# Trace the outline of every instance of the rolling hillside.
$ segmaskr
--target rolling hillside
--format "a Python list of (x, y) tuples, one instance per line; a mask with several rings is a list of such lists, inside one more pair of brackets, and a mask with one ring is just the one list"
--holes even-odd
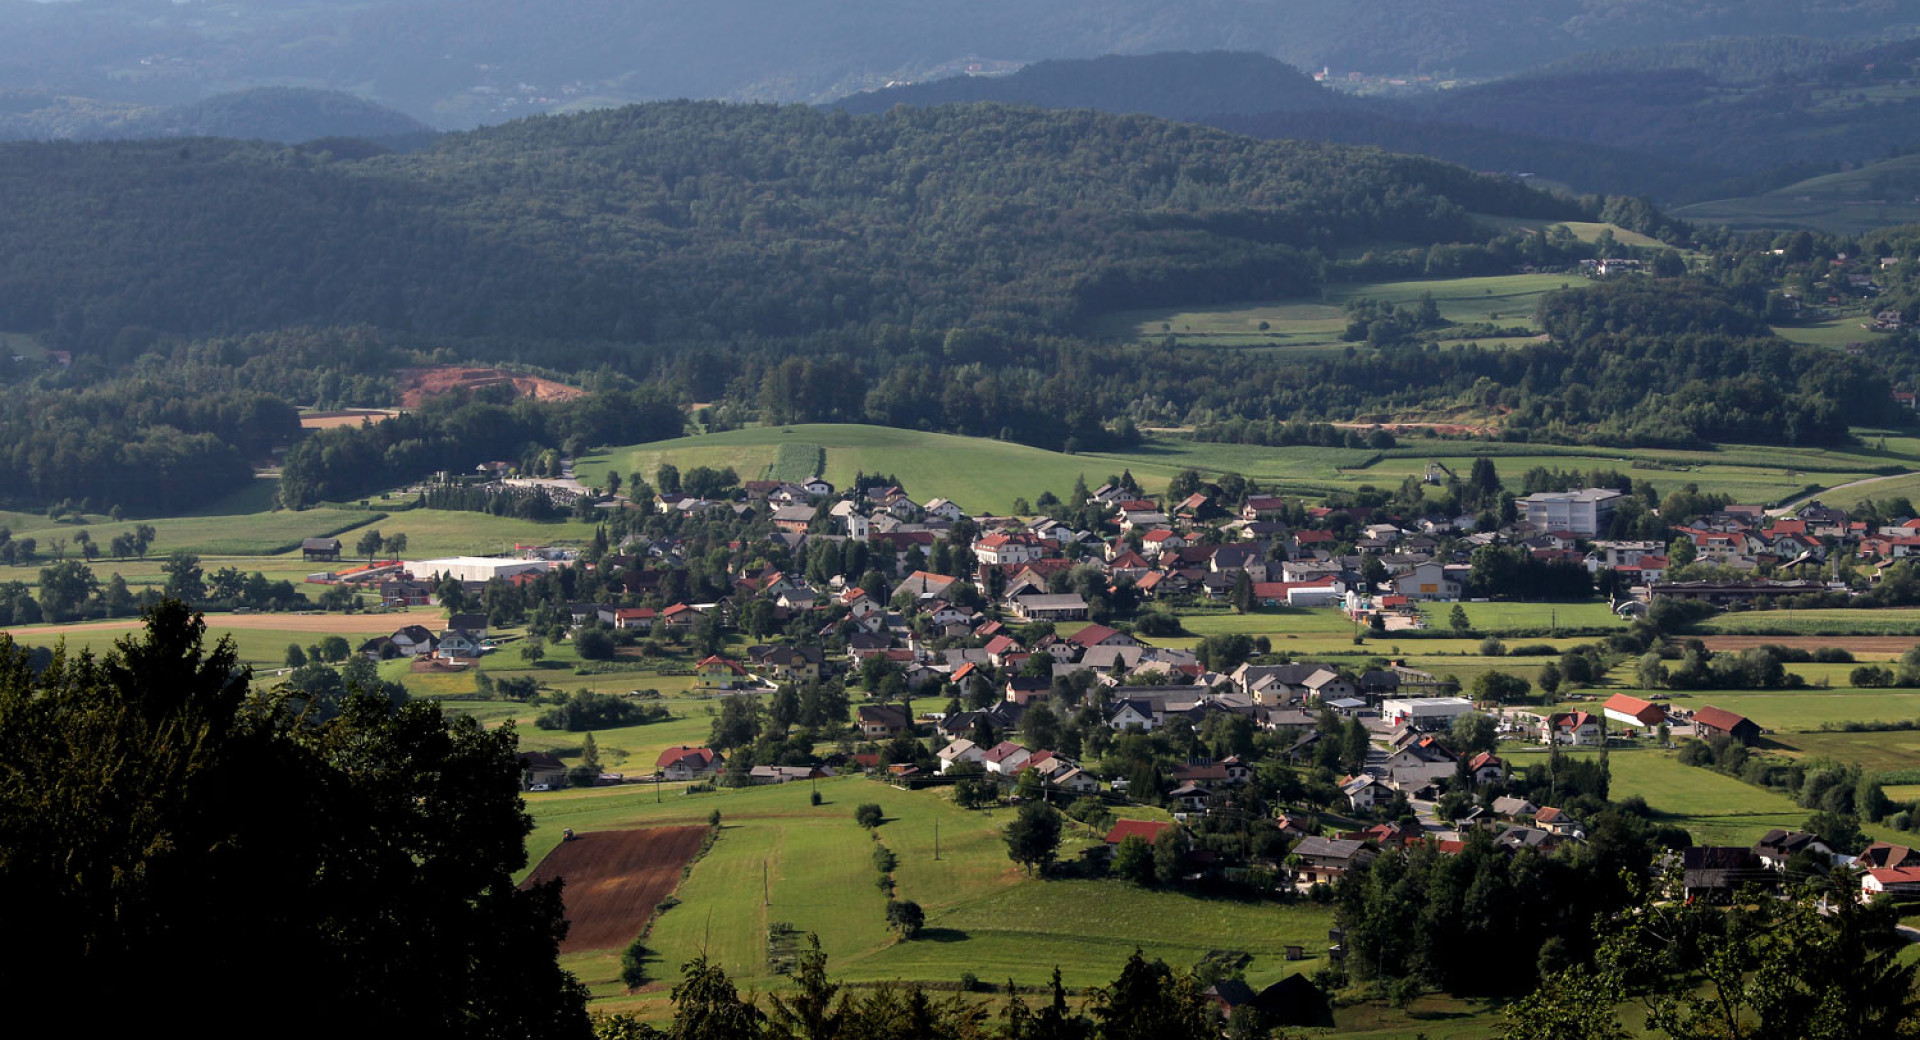
[(298, 324), (369, 324), (424, 335), (627, 342), (750, 336), (790, 338), (828, 331), (983, 325), (1026, 332), (1063, 331), (1091, 310), (1297, 295), (1320, 280), (1318, 252), (1381, 241), (1420, 244), (1479, 240), (1471, 213), (1578, 220), (1579, 208), (1515, 184), (1423, 159), (1297, 142), (1267, 143), (1147, 118), (971, 106), (858, 117), (797, 107), (670, 103), (527, 121), (442, 139), (426, 151), (350, 162), (228, 142), (14, 144), (0, 148), (0, 181), (11, 219), (0, 231), (0, 329), (33, 332), (64, 325), (66, 343), (106, 342), (128, 325), (189, 334), (228, 333)]
[(1737, 230), (1812, 230), (1843, 233), (1860, 233), (1905, 224), (1920, 223), (1920, 156), (1906, 156), (1865, 165), (1849, 171), (1810, 178), (1764, 194), (1704, 202), (1679, 209), (1675, 214), (1689, 220), (1724, 224)]

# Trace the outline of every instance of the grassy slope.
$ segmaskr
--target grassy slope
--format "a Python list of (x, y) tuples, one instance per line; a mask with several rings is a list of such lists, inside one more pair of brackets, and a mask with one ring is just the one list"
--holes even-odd
[(1889, 190), (1875, 191), (1874, 180), (1889, 177), (1909, 182), (1920, 173), (1920, 156), (1901, 156), (1848, 171), (1811, 178), (1763, 195), (1712, 201), (1679, 208), (1674, 215), (1690, 220), (1725, 224), (1737, 230), (1804, 228), (1842, 233), (1861, 233), (1920, 220), (1920, 204), (1909, 191)]
[[(1724, 492), (1742, 501), (1773, 503), (1813, 484), (1831, 485), (1865, 476), (1870, 468), (1906, 461), (1891, 443), (1886, 454), (1800, 449), (1763, 449), (1734, 445), (1707, 452), (1537, 446), (1440, 439), (1402, 438), (1399, 446), (1384, 454), (1361, 450), (1203, 443), (1176, 437), (1153, 437), (1134, 450), (1068, 455), (1005, 442), (864, 425), (816, 424), (742, 430), (604, 450), (582, 458), (577, 468), (583, 480), (598, 484), (611, 469), (652, 477), (662, 463), (670, 462), (684, 472), (695, 466), (732, 467), (743, 481), (801, 470), (814, 447), (823, 451), (825, 479), (844, 487), (858, 471), (892, 473), (917, 497), (950, 497), (971, 511), (1008, 511), (1016, 498), (1036, 499), (1045, 490), (1065, 497), (1078, 476), (1093, 485), (1126, 468), (1151, 492), (1159, 492), (1181, 469), (1235, 473), (1309, 497), (1366, 486), (1395, 487), (1408, 477), (1424, 475), (1429, 459), (1437, 459), (1457, 473), (1465, 473), (1480, 454), (1495, 458), (1497, 468), (1514, 486), (1531, 467), (1627, 470), (1664, 491), (1691, 482), (1708, 492)], [(385, 523), (405, 526), (403, 514)]]
[[(537, 855), (550, 845), (551, 832), (568, 825), (578, 830), (699, 821), (718, 808), (727, 823), (721, 839), (677, 894), (683, 903), (659, 919), (651, 943), (664, 965), (675, 965), (703, 946), (739, 979), (762, 988), (775, 983), (764, 967), (765, 927), (776, 920), (819, 934), (835, 975), (853, 982), (899, 978), (951, 983), (968, 970), (987, 980), (1042, 984), (1057, 964), (1070, 987), (1108, 981), (1135, 946), (1185, 967), (1213, 948), (1243, 949), (1257, 956), (1249, 979), (1266, 983), (1294, 970), (1313, 970), (1316, 960), (1287, 965), (1281, 957), (1286, 943), (1314, 946), (1328, 924), (1325, 910), (1205, 899), (1177, 892), (1141, 892), (1117, 882), (1040, 881), (1023, 877), (1007, 859), (999, 833), (1009, 814), (960, 811), (938, 792), (909, 793), (855, 778), (821, 782), (825, 805), (809, 806), (807, 784), (654, 800), (649, 792), (565, 792), (532, 800), (538, 827), (530, 845)], [(888, 818), (877, 834), (900, 858), (895, 874), (901, 898), (917, 900), (928, 911), (928, 935), (920, 942), (897, 944), (885, 933), (869, 838), (851, 821), (853, 807), (864, 802), (881, 803)], [(600, 992), (611, 995), (614, 964), (611, 956), (575, 958), (572, 964)], [(610, 1002), (657, 1011), (658, 996)], [(771, 907), (760, 899), (763, 868), (771, 890)], [(1072, 848), (1089, 843), (1084, 829), (1068, 838)], [(940, 859), (933, 859), (934, 825), (938, 825)]]
[(1112, 457), (1078, 457), (1005, 442), (862, 425), (817, 424), (745, 429), (607, 450), (582, 458), (575, 469), (587, 484), (603, 482), (605, 474), (616, 467), (623, 475), (639, 472), (650, 480), (663, 462), (671, 462), (683, 473), (694, 466), (733, 467), (742, 480), (763, 479), (781, 462), (783, 449), (791, 459), (798, 444), (824, 450), (824, 478), (840, 487), (849, 486), (857, 472), (892, 474), (921, 501), (937, 496), (950, 498), (972, 511), (1006, 511), (1017, 496), (1032, 500), (1048, 489), (1064, 497), (1082, 475), (1092, 487), (1131, 463), (1134, 475), (1149, 492), (1161, 491), (1182, 466), (1145, 460), (1135, 464)]
[(1330, 286), (1321, 299), (1238, 303), (1198, 310), (1167, 309), (1120, 312), (1103, 318), (1099, 331), (1113, 337), (1152, 339), (1171, 336), (1182, 342), (1215, 346), (1283, 348), (1288, 354), (1321, 355), (1343, 351), (1347, 345), (1340, 337), (1346, 326), (1344, 307), (1349, 301), (1365, 298), (1405, 305), (1431, 292), (1444, 318), (1457, 323), (1488, 323), (1537, 329), (1533, 317), (1540, 298), (1580, 280), (1560, 275), (1513, 275), (1475, 278), (1422, 280)]

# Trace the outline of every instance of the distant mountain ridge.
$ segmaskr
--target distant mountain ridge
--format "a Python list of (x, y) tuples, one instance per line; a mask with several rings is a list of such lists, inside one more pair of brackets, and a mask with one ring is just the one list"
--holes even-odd
[(404, 114), (347, 93), (309, 88), (263, 87), (219, 95), (186, 105), (158, 108), (101, 102), (89, 99), (17, 92), (0, 96), (0, 139), (135, 139), (185, 137), (218, 137), (292, 144), (328, 138), (348, 138), (375, 141), (403, 140), (433, 133), (430, 127)]
[(1357, 98), (1327, 90), (1310, 76), (1278, 60), (1247, 52), (1213, 51), (1052, 60), (1035, 63), (1009, 75), (957, 77), (857, 94), (834, 103), (833, 107), (863, 115), (884, 110), (897, 103), (919, 106), (986, 101), (1054, 108), (1085, 108), (1193, 121), (1217, 114), (1314, 110), (1355, 111), (1364, 107)]
[(119, 0), (55, 3), (0, 0), (0, 89), (23, 89), (157, 107), (181, 104), (240, 85), (305, 84), (353, 91), (452, 129), (580, 105), (687, 97), (819, 103), (896, 80), (916, 79), (968, 56), (1014, 61), (1225, 49), (1264, 53), (1304, 68), (1485, 77), (1505, 75), (1588, 51), (1746, 35), (1858, 38), (1918, 20), (1908, 0), (1212, 0), (735, 0), (365, 0), (350, 5), (314, 0), (226, 0), (212, 16), (209, 4)]
[(1264, 55), (1218, 52), (1050, 61), (1004, 76), (949, 80), (860, 94), (837, 103), (842, 110), (874, 113), (898, 104), (923, 105), (982, 100), (1046, 107), (1148, 112), (1265, 138), (1318, 140), (1425, 155), (1484, 171), (1529, 174), (1585, 192), (1687, 201), (1762, 191), (1821, 172), (1884, 156), (1890, 148), (1920, 137), (1920, 39), (1849, 48), (1805, 39), (1765, 38), (1655, 47), (1592, 55), (1507, 79), (1397, 99), (1353, 97), (1321, 86), (1310, 77)]

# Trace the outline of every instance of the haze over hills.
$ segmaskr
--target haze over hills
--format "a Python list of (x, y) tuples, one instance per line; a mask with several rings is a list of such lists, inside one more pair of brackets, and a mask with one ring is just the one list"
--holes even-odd
[(1846, 164), (1871, 160), (1920, 135), (1920, 40), (1858, 48), (1801, 39), (1770, 38), (1655, 47), (1587, 56), (1502, 81), (1399, 98), (1355, 97), (1326, 88), (1274, 59), (1243, 53), (1169, 54), (1045, 62), (1006, 76), (962, 78), (859, 94), (837, 103), (852, 112), (971, 100), (1155, 114), (1193, 120), (1260, 137), (1322, 140), (1427, 155), (1481, 170), (1532, 174), (1586, 192), (1649, 195), (1665, 201), (1692, 201), (1765, 190)]
[(1010, 0), (790, 0), (576, 0), (537, 4), (522, 0), (375, 0), (350, 6), (311, 0), (241, 0), (220, 4), (97, 0), (52, 4), (0, 1), (0, 89), (23, 89), (150, 106), (173, 106), (253, 85), (299, 85), (351, 90), (442, 127), (470, 126), (536, 111), (672, 97), (822, 101), (897, 80), (925, 79), (970, 57), (1011, 61), (1226, 48), (1264, 52), (1305, 68), (1482, 76), (1506, 74), (1585, 51), (1741, 34), (1781, 33), (1823, 38), (1861, 37), (1916, 21), (1908, 5), (1890, 0), (1506, 0), (1069, 0), (1041, 5)]
[(295, 143), (325, 138), (353, 138), (376, 141), (416, 138), (432, 133), (431, 128), (399, 112), (343, 92), (291, 87), (261, 87), (208, 98), (202, 101), (162, 109), (27, 92), (0, 95), (0, 139), (217, 137)]
[(1179, 52), (1038, 62), (1006, 76), (962, 76), (856, 94), (834, 103), (834, 107), (860, 114), (882, 112), (896, 104), (920, 106), (986, 101), (1054, 108), (1089, 108), (1192, 121), (1225, 113), (1256, 113), (1306, 110), (1351, 113), (1369, 109), (1361, 99), (1329, 90), (1298, 69), (1267, 56), (1245, 52), (1217, 51), (1200, 53)]

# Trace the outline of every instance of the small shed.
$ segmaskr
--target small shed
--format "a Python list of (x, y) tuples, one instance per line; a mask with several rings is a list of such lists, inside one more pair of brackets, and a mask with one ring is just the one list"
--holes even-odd
[(338, 561), (343, 548), (342, 543), (338, 538), (305, 538), (301, 544), (302, 557), (309, 562), (323, 560)]

